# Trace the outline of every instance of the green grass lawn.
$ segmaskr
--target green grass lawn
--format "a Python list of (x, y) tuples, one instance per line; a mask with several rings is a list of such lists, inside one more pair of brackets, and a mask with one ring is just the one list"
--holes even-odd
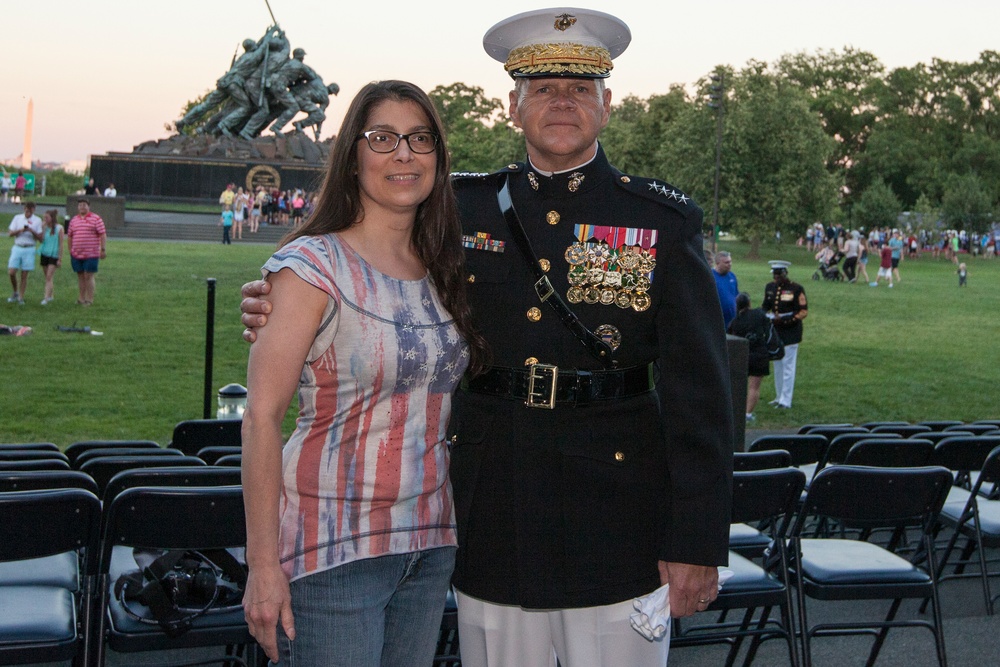
[[(42, 308), (43, 279), (39, 269), (31, 277), (25, 307), (0, 301), (0, 324), (33, 326), (34, 334), (23, 338), (0, 337), (0, 368), (6, 381), (0, 425), (0, 442), (51, 441), (63, 446), (77, 440), (139, 438), (167, 443), (177, 421), (202, 417), (206, 316), (206, 278), (217, 278), (213, 389), (234, 381), (245, 385), (248, 346), (242, 341), (239, 320), (239, 286), (255, 276), (272, 250), (269, 246), (125, 241), (110, 239), (108, 259), (101, 264), (94, 307), (76, 306), (76, 279), (68, 264), (56, 273), (56, 301)], [(969, 287), (959, 289), (954, 265), (928, 257), (901, 265), (902, 282), (893, 289), (810, 280), (817, 263), (803, 248), (765, 246), (760, 260), (747, 260), (747, 245), (728, 242), (741, 288), (759, 305), (769, 274), (766, 259), (783, 258), (794, 262), (789, 275), (806, 287), (810, 307), (801, 348), (793, 410), (777, 411), (765, 404), (774, 396), (772, 378), (765, 378), (755, 428), (785, 428), (808, 422), (861, 422), (878, 419), (972, 419), (997, 417), (995, 303), (1000, 290), (1000, 261), (969, 259)], [(103, 331), (103, 337), (59, 332), (55, 327), (75, 325)], [(2, 257), (9, 257), (10, 238), (0, 243)], [(285, 422), (286, 434), (293, 427), (294, 407)], [(11, 216), (0, 216), (4, 228)]]

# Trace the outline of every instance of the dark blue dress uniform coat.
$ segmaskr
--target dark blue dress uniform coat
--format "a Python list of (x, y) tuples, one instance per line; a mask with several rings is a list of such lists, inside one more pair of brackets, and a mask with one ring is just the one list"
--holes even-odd
[(564, 369), (602, 370), (602, 366), (535, 294), (533, 274), (515, 244), (497, 204), (497, 180), (508, 174), (512, 200), (540, 263), (551, 265), (547, 274), (557, 292), (565, 298), (569, 287), (566, 251), (575, 241), (576, 224), (638, 229), (656, 232), (655, 267), (646, 310), (582, 302), (570, 306), (590, 330), (609, 324), (622, 334), (615, 358), (620, 368), (656, 364), (659, 381), (654, 392), (579, 406), (563, 403), (550, 410), (526, 407), (523, 401), (459, 389), (453, 404), (451, 472), (459, 531), (455, 584), (463, 593), (495, 603), (542, 609), (605, 605), (648, 593), (659, 586), (657, 560), (707, 565), (726, 564), (730, 518), (732, 414), (723, 321), (715, 284), (702, 250), (702, 212), (689, 198), (664, 183), (620, 174), (599, 150), (595, 160), (572, 173), (545, 177), (525, 165), (512, 165), (498, 174), (456, 177), (455, 183), (464, 229), (470, 300), (475, 325), (491, 345), (493, 366), (523, 369), (529, 358)]

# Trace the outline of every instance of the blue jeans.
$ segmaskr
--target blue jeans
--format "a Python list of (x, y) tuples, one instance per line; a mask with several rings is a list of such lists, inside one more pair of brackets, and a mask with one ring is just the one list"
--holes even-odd
[(281, 667), (430, 667), (435, 652), (446, 596), (454, 566), (455, 547), (443, 547), (417, 552), (359, 560), (303, 577), (291, 583), (291, 596), (296, 638), (290, 642), (278, 624), (278, 647)]

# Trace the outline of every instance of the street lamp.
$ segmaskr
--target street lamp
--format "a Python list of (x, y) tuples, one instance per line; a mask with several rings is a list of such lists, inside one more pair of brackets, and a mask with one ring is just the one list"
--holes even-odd
[(710, 91), (708, 107), (716, 110), (716, 144), (713, 201), (713, 237), (712, 250), (716, 253), (719, 233), (719, 195), (720, 185), (722, 140), (724, 105), (724, 72), (720, 71), (710, 77), (713, 82), (710, 87)]

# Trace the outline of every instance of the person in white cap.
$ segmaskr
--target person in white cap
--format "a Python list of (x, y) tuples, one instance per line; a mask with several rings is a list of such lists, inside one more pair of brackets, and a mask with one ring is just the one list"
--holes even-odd
[[(632, 599), (647, 596), (669, 582), (669, 615), (683, 617), (707, 609), (718, 593), (718, 566), (726, 564), (731, 513), (732, 411), (723, 320), (715, 283), (702, 250), (702, 212), (686, 194), (663, 181), (624, 174), (610, 164), (597, 139), (611, 112), (611, 95), (603, 80), (632, 37), (627, 26), (615, 17), (590, 10), (561, 8), (528, 12), (497, 23), (484, 37), (485, 50), (503, 64), (516, 83), (510, 95), (510, 118), (524, 133), (528, 159), (492, 174), (457, 176), (455, 186), (463, 227), (469, 299), (474, 325), (490, 346), (492, 367), (464, 380), (453, 401), (451, 467), (459, 541), (454, 582), (457, 590), (460, 642), (464, 667), (549, 667), (664, 666), (669, 647), (669, 619), (652, 632), (631, 628)], [(263, 325), (260, 282), (244, 285), (244, 325)]]
[(803, 335), (803, 320), (808, 316), (808, 307), (804, 287), (788, 279), (788, 269), (792, 263), (782, 260), (773, 260), (768, 263), (772, 270), (773, 281), (766, 285), (762, 308), (772, 319), (784, 345), (785, 354), (782, 359), (774, 361), (774, 374), (776, 397), (770, 404), (783, 409), (791, 408), (796, 374), (797, 351)]

